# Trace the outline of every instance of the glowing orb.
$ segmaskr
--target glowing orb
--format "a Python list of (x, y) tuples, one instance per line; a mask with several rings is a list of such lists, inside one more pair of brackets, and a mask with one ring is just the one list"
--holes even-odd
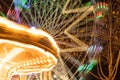
[(41, 30), (35, 29), (31, 29), (19, 24), (13, 22), (6, 19), (2, 17), (0, 17), (0, 80), (8, 80), (12, 77), (11, 76), (15, 75), (26, 74), (24, 75), (31, 73), (38, 73), (42, 71), (46, 71), (50, 70), (57, 64), (57, 60), (59, 51), (59, 49), (56, 43), (52, 37), (47, 33)]

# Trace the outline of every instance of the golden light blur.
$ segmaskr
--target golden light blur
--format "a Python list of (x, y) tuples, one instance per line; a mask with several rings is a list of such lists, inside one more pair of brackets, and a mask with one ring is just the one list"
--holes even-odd
[[(25, 75), (29, 73), (38, 73), (42, 71), (48, 71), (52, 69), (57, 63), (58, 53), (59, 53), (59, 49), (56, 43), (52, 37), (47, 33), (41, 30), (35, 29), (33, 30), (29, 28), (24, 28), (24, 26), (13, 22), (6, 19), (2, 17), (0, 17), (0, 79), (3, 80), (11, 80), (11, 78), (13, 75), (17, 75), (21, 74)], [(3, 74), (5, 75), (2, 75)]]

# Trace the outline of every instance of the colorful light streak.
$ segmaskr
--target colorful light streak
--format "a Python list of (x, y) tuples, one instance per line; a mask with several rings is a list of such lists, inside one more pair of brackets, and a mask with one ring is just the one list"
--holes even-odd
[(84, 64), (79, 66), (77, 70), (79, 72), (81, 72), (85, 74), (86, 76), (91, 70), (92, 72), (92, 70), (97, 64), (98, 63), (97, 60), (91, 60), (89, 64)]
[[(19, 10), (23, 9), (21, 8), (29, 9), (30, 8), (30, 4), (31, 0), (14, 0), (14, 5), (17, 16), (18, 21), (16, 22), (19, 23), (20, 23), (20, 11)], [(28, 1), (28, 2), (27, 3), (27, 1)]]
[(30, 8), (30, 4), (31, 0), (14, 0), (14, 6), (18, 8), (24, 8), (29, 9)]
[(109, 9), (108, 6), (108, 4), (104, 2), (99, 2), (95, 4), (94, 5), (94, 11), (93, 12), (95, 13), (96, 17), (96, 19), (99, 19), (105, 16)]
[(96, 53), (100, 53), (103, 49), (104, 48), (100, 45), (92, 45), (88, 47), (87, 53), (91, 54)]
[(15, 10), (8, 10), (7, 14), (7, 18), (13, 21), (18, 22), (20, 21), (18, 13), (17, 14)]

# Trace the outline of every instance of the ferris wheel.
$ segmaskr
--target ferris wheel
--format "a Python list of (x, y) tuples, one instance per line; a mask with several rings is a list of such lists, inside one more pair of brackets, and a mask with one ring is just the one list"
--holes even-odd
[[(44, 79), (47, 80), (51, 79), (56, 80), (81, 80), (85, 79), (88, 75), (93, 73), (91, 72), (96, 65), (98, 65), (100, 56), (102, 54), (100, 54), (104, 48), (101, 42), (101, 37), (99, 37), (102, 32), (100, 26), (104, 27), (105, 25), (105, 18), (104, 18), (108, 11), (108, 4), (104, 2), (101, 2), (93, 0), (84, 2), (84, 1), (79, 0), (73, 1), (75, 0), (13, 0), (11, 5), (6, 15), (6, 17), (10, 20), (15, 22), (18, 24), (22, 24), (27, 26), (32, 29), (34, 26), (34, 29), (41, 29), (50, 34), (55, 40), (60, 49), (60, 53), (58, 55), (58, 62), (54, 68), (50, 71), (41, 73), (38, 75), (46, 75), (44, 74), (51, 76), (51, 78)], [(30, 78), (26, 80), (31, 80)], [(45, 77), (41, 77), (41, 79), (43, 78)]]

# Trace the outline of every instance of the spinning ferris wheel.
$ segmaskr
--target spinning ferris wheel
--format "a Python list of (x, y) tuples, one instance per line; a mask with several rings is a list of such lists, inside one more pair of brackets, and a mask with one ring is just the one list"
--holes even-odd
[[(52, 35), (50, 36), (45, 36), (44, 40), (40, 42), (40, 46), (42, 44), (42, 49), (46, 50), (46, 49), (50, 50), (51, 54), (46, 54), (47, 57), (47, 58), (43, 58), (47, 60), (48, 55), (51, 55), (51, 61), (49, 59), (48, 62), (53, 62), (54, 64), (51, 69), (45, 70), (44, 68), (48, 65), (47, 62), (42, 66), (44, 67), (38, 66), (41, 68), (43, 68), (43, 70), (40, 69), (35, 71), (40, 71), (39, 73), (31, 70), (33, 69), (31, 68), (30, 67), (31, 73), (28, 72), (24, 77), (21, 71), (23, 70), (19, 69), (20, 74), (17, 73), (17, 70), (16, 73), (18, 74), (14, 74), (13, 77), (14, 79), (14, 75), (18, 75), (20, 75), (19, 76), (20, 80), (68, 80), (86, 80), (88, 75), (90, 74), (97, 78), (98, 79), (103, 79), (105, 78), (98, 75), (99, 77), (96, 76), (92, 71), (100, 62), (100, 57), (101, 53), (104, 49), (104, 47), (101, 42), (101, 35), (100, 35), (104, 30), (102, 31), (106, 24), (103, 22), (107, 19), (104, 18), (108, 12), (109, 8), (108, 9), (108, 4), (105, 2), (101, 2), (93, 0), (85, 2), (84, 1), (76, 0), (77, 1), (71, 0), (13, 0), (11, 5), (6, 15), (3, 15), (8, 19), (12, 21), (8, 21), (8, 24), (4, 23), (3, 28), (4, 28), (4, 25), (10, 25), (9, 23), (15, 22), (15, 27), (22, 25), (28, 26), (30, 30), (27, 33), (23, 31), (17, 34), (24, 34), (22, 35), (14, 35), (18, 37), (19, 38), (14, 40), (17, 41), (22, 42), (18, 45), (16, 46), (23, 47), (25, 46), (20, 46), (22, 43), (23, 45), (24, 39), (23, 42), (20, 36), (26, 36), (26, 41), (25, 43), (30, 43), (28, 44), (37, 46), (34, 44), (34, 40), (39, 41), (37, 36), (37, 33), (34, 37), (33, 34), (37, 32), (37, 29), (43, 29), (41, 30), (46, 32), (40, 33), (40, 35), (48, 34), (46, 35)], [(48, 42), (45, 38), (50, 38), (50, 43), (48, 43)], [(23, 50), (17, 48), (19, 50), (16, 50), (22, 52)], [(27, 70), (27, 68), (23, 67), (21, 67), (25, 70)], [(0, 24), (3, 24), (2, 21), (2, 17), (1, 20)], [(52, 49), (50, 45), (50, 44), (53, 44)], [(43, 62), (42, 62), (37, 65), (39, 65), (43, 64)], [(98, 66), (98, 70), (102, 69)], [(27, 41), (27, 36), (30, 37)], [(60, 49), (60, 53), (58, 47), (58, 45)], [(31, 53), (31, 57), (34, 55)], [(24, 48), (29, 48), (28, 46)], [(27, 65), (27, 59), (26, 61), (25, 65), (26, 63)], [(39, 51), (35, 53), (39, 53)], [(51, 40), (52, 37), (54, 38)], [(33, 49), (32, 47), (31, 51), (32, 53), (32, 48)], [(25, 55), (29, 56), (28, 54)], [(102, 73), (102, 71), (99, 72)], [(55, 39), (55, 44), (54, 42)], [(12, 44), (15, 45), (17, 44)], [(7, 51), (9, 50), (4, 50)], [(41, 56), (40, 54), (39, 57)], [(30, 61), (29, 59), (28, 62)]]

